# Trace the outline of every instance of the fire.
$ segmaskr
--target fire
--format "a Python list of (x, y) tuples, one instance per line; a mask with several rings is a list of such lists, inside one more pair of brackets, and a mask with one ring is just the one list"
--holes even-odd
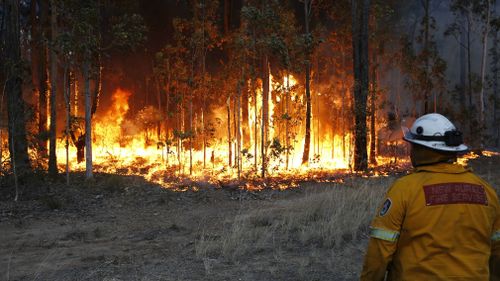
[[(168, 186), (177, 178), (187, 176), (195, 180), (228, 180), (237, 178), (236, 153), (237, 149), (236, 132), (231, 132), (232, 166), (228, 165), (229, 152), (227, 130), (227, 110), (225, 106), (210, 113), (219, 120), (226, 120), (226, 125), (216, 129), (216, 138), (206, 150), (205, 155), (202, 148), (193, 149), (191, 156), (189, 149), (189, 137), (166, 143), (164, 130), (159, 133), (146, 124), (157, 124), (161, 119), (154, 107), (147, 107), (134, 115), (129, 110), (129, 98), (134, 94), (124, 89), (117, 89), (112, 96), (112, 105), (106, 112), (100, 113), (93, 123), (93, 159), (94, 169), (99, 172), (142, 175), (148, 179)], [(269, 123), (267, 151), (267, 168), (269, 177), (278, 176), (289, 178), (313, 178), (339, 170), (349, 173), (353, 157), (353, 135), (347, 129), (332, 127), (327, 118), (320, 118), (323, 112), (331, 113), (325, 106), (326, 96), (322, 96), (317, 90), (312, 92), (312, 115), (310, 161), (307, 165), (302, 165), (302, 156), (304, 144), (304, 121), (296, 121), (297, 116), (304, 116), (300, 110), (305, 102), (298, 82), (291, 74), (281, 79), (270, 76), (269, 107)], [(262, 103), (263, 88), (258, 86), (254, 94), (249, 92), (248, 125), (248, 139), (241, 139), (241, 176), (247, 179), (255, 178), (262, 163), (261, 155)], [(70, 157), (69, 161), (71, 170), (85, 170), (85, 163), (77, 163), (75, 146), (70, 146)], [(57, 153), (61, 166), (65, 161), (65, 149), (62, 142)], [(377, 161), (379, 165), (388, 163), (395, 160), (387, 157), (378, 157)], [(193, 168), (191, 174), (189, 167), (190, 157), (192, 157)], [(337, 98), (333, 103), (341, 107), (341, 101)], [(324, 128), (333, 128), (327, 132)], [(227, 100), (229, 105), (234, 101)], [(352, 125), (346, 123), (345, 128)], [(207, 162), (204, 168), (204, 158)]]

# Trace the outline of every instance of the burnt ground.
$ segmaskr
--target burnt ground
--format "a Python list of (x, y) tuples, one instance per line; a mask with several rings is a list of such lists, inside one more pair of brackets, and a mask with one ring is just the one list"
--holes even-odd
[[(300, 245), (291, 243), (288, 247), (266, 251), (254, 251), (234, 259), (217, 251), (203, 251), (203, 240), (215, 241), (222, 240), (227, 233), (228, 226), (237, 214), (268, 208), (286, 200), (300, 199), (309, 195), (311, 189), (327, 189), (334, 184), (302, 182), (298, 187), (283, 191), (266, 189), (258, 193), (230, 188), (223, 189), (208, 185), (197, 191), (174, 192), (148, 182), (139, 177), (98, 174), (93, 182), (85, 182), (83, 174), (72, 174), (72, 186), (66, 187), (63, 177), (51, 182), (34, 178), (23, 191), (20, 202), (12, 202), (12, 186), (2, 186), (0, 196), (0, 280), (357, 280), (367, 240), (366, 235), (345, 244), (343, 249), (314, 245), (305, 249)], [(473, 160), (469, 163), (479, 174), (499, 186), (500, 156)], [(389, 177), (382, 185), (378, 179), (372, 179), (378, 183), (381, 194), (394, 177)]]

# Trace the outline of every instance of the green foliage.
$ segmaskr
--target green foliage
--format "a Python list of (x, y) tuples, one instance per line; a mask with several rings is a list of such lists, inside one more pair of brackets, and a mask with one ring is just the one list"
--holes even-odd
[(112, 17), (109, 30), (104, 30), (102, 26), (109, 26), (103, 24), (104, 17), (108, 16), (101, 5), (100, 1), (94, 0), (87, 1), (71, 0), (58, 1), (57, 9), (59, 16), (58, 20), (59, 24), (57, 38), (53, 46), (64, 58), (67, 62), (78, 61), (88, 61), (95, 55), (116, 47), (130, 49), (134, 49), (145, 41), (145, 34), (147, 30), (142, 17), (136, 14), (123, 14), (117, 17)]
[(192, 131), (188, 130), (186, 131), (174, 130), (174, 137), (181, 140), (182, 141), (190, 138), (194, 136), (194, 133)]

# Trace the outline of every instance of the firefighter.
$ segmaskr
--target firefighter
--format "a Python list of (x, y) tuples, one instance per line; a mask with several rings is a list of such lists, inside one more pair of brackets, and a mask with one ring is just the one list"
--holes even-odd
[(462, 135), (448, 119), (440, 114), (432, 113), (418, 118), (410, 129), (403, 127), (404, 139), (411, 144), (411, 159), (414, 169), (412, 173), (397, 180), (388, 191), (370, 227), (370, 238), (361, 276), (361, 280), (431, 280), (500, 280), (500, 207), (496, 192), (489, 184), (464, 167), (454, 163), (458, 153), (468, 150), (462, 141)]

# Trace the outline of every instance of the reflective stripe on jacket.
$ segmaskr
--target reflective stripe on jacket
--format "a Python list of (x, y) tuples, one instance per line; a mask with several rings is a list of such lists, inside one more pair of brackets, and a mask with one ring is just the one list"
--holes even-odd
[(363, 269), (361, 280), (383, 280), (387, 270), (387, 280), (500, 280), (500, 208), (497, 194), (489, 184), (461, 166), (454, 164), (440, 163), (416, 168), (414, 172), (397, 180), (389, 190), (371, 225), (370, 239)]

